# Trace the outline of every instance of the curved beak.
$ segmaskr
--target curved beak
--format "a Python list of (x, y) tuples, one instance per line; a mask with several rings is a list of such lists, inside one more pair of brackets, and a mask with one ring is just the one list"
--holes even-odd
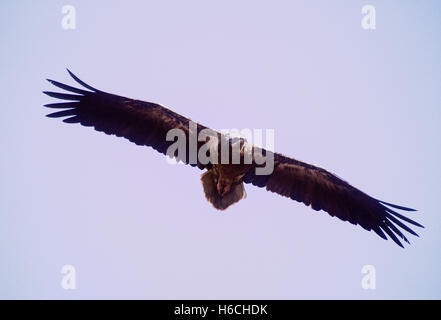
[(223, 184), (219, 182), (217, 184), (217, 190), (220, 195), (223, 196), (229, 192), (231, 188), (231, 184)]

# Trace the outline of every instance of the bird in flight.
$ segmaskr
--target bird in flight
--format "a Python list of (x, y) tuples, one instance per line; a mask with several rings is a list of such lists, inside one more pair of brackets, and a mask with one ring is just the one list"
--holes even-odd
[[(412, 211), (416, 210), (382, 201), (374, 198), (354, 187), (347, 182), (326, 170), (274, 152), (252, 146), (252, 151), (261, 151), (252, 154), (250, 161), (243, 161), (248, 154), (249, 146), (244, 138), (232, 138), (199, 124), (195, 129), (191, 127), (191, 120), (159, 104), (132, 99), (105, 92), (92, 87), (67, 70), (72, 78), (84, 88), (81, 89), (48, 79), (51, 84), (70, 93), (64, 93), (44, 91), (47, 96), (64, 100), (56, 103), (46, 104), (45, 107), (62, 110), (46, 115), (51, 118), (67, 117), (62, 122), (69, 123), (79, 123), (84, 126), (89, 126), (100, 132), (125, 138), (138, 145), (149, 146), (166, 155), (173, 156), (185, 163), (206, 171), (200, 176), (206, 199), (217, 209), (224, 210), (245, 197), (244, 182), (256, 186), (303, 203), (317, 211), (322, 210), (344, 221), (359, 225), (368, 231), (372, 230), (386, 241), (388, 235), (396, 244), (403, 247), (400, 239), (410, 243), (402, 231), (418, 236), (406, 223), (423, 228), (420, 224), (397, 212), (398, 210)], [(191, 159), (191, 136), (209, 130), (205, 138), (196, 140), (195, 145), (197, 153), (210, 142), (207, 154), (218, 161), (203, 161), (198, 157)], [(186, 143), (184, 155), (178, 155), (178, 148), (170, 154), (169, 148), (175, 141), (166, 136), (173, 129), (179, 129)], [(261, 154), (260, 161), (264, 158), (271, 159), (273, 168), (269, 174), (258, 174), (256, 170), (266, 165), (258, 161), (254, 154)], [(221, 151), (216, 155), (216, 151), (226, 147), (229, 161), (221, 161)], [(240, 161), (236, 163), (230, 159), (237, 154)]]

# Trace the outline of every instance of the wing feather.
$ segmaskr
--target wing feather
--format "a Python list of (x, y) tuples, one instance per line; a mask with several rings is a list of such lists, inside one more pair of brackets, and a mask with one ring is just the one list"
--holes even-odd
[[(75, 102), (48, 103), (45, 107), (64, 110), (46, 115), (51, 118), (66, 117), (62, 122), (69, 123), (79, 123), (85, 126), (93, 126), (95, 130), (127, 139), (135, 144), (149, 146), (165, 155), (168, 148), (175, 141), (166, 141), (167, 132), (172, 129), (181, 128), (185, 134), (186, 140), (186, 158), (181, 158), (185, 163), (189, 163), (189, 141), (190, 135), (189, 123), (190, 119), (184, 117), (158, 104), (128, 98), (104, 92), (94, 88), (81, 80), (68, 70), (74, 80), (88, 90), (80, 89), (53, 80), (47, 79), (53, 85), (70, 93), (63, 93), (46, 91), (42, 92), (51, 97)], [(211, 166), (198, 163), (190, 163), (202, 169)], [(196, 137), (200, 130), (208, 128), (198, 123)], [(203, 142), (197, 142), (198, 149), (202, 146)]]
[(402, 247), (399, 237), (404, 241), (409, 242), (399, 228), (416, 236), (418, 235), (406, 225), (403, 221), (419, 227), (424, 226), (396, 212), (388, 207), (408, 211), (416, 211), (413, 209), (400, 206), (378, 200), (361, 191), (335, 175), (321, 168), (278, 154), (274, 152), (274, 172), (270, 175), (256, 175), (252, 168), (244, 177), (244, 182), (265, 188), (269, 191), (274, 192), (310, 206), (315, 210), (325, 210), (330, 216), (335, 216), (344, 221), (348, 221), (353, 224), (357, 224), (367, 230), (372, 230), (384, 239), (387, 239), (386, 233), (395, 243)]

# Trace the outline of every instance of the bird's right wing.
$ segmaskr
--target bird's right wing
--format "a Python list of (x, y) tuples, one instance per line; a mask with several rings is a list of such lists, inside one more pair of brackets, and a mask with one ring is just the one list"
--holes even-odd
[[(185, 136), (185, 159), (181, 155), (179, 159), (186, 163), (203, 169), (211, 164), (201, 164), (197, 158), (193, 161), (189, 158), (190, 138), (190, 129), (189, 124), (190, 120), (158, 104), (128, 98), (108, 93), (98, 90), (83, 82), (68, 70), (73, 79), (88, 90), (80, 89), (47, 79), (50, 83), (70, 93), (44, 92), (48, 96), (68, 101), (46, 104), (45, 107), (63, 110), (46, 115), (51, 118), (68, 117), (62, 121), (68, 123), (79, 123), (84, 126), (92, 126), (95, 130), (125, 138), (138, 145), (149, 146), (166, 155), (168, 147), (175, 141), (166, 141), (167, 133), (172, 129), (181, 129)], [(194, 136), (198, 151), (204, 143), (197, 141), (199, 132), (207, 127), (197, 124), (197, 128)], [(211, 132), (218, 135), (216, 131)]]

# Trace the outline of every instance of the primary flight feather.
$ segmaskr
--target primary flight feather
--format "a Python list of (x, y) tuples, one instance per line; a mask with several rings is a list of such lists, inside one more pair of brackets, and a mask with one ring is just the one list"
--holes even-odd
[[(418, 236), (407, 224), (423, 228), (420, 224), (397, 212), (397, 210), (411, 211), (415, 210), (375, 199), (324, 169), (275, 153), (261, 149), (262, 155), (271, 155), (273, 160), (273, 169), (271, 174), (262, 175), (256, 174), (256, 168), (264, 166), (253, 159), (250, 163), (202, 162), (196, 156), (196, 161), (190, 160), (190, 150), (188, 146), (184, 157), (173, 154), (183, 162), (207, 171), (202, 174), (201, 179), (206, 199), (217, 209), (222, 210), (246, 197), (243, 183), (249, 183), (311, 206), (315, 210), (324, 210), (330, 215), (360, 226), (367, 230), (372, 230), (385, 240), (388, 236), (402, 248), (400, 239), (409, 242), (401, 230)], [(230, 152), (235, 144), (239, 144), (240, 155), (243, 160), (246, 142), (243, 138), (235, 139), (223, 135), (202, 125), (197, 124), (196, 132), (192, 132), (189, 126), (190, 120), (158, 104), (128, 98), (104, 92), (94, 88), (85, 83), (68, 70), (73, 79), (85, 88), (80, 89), (47, 79), (50, 83), (70, 93), (43, 92), (52, 97), (64, 100), (64, 102), (48, 104), (44, 107), (62, 109), (47, 116), (52, 118), (67, 117), (63, 121), (67, 123), (80, 123), (81, 125), (94, 127), (95, 130), (125, 138), (139, 145), (149, 146), (164, 154), (174, 142), (166, 138), (168, 132), (174, 128), (182, 131), (189, 147), (191, 135), (200, 133), (204, 130), (210, 130), (211, 136), (219, 145), (219, 151), (222, 144), (227, 143)], [(197, 140), (195, 149), (199, 152), (206, 142)]]

